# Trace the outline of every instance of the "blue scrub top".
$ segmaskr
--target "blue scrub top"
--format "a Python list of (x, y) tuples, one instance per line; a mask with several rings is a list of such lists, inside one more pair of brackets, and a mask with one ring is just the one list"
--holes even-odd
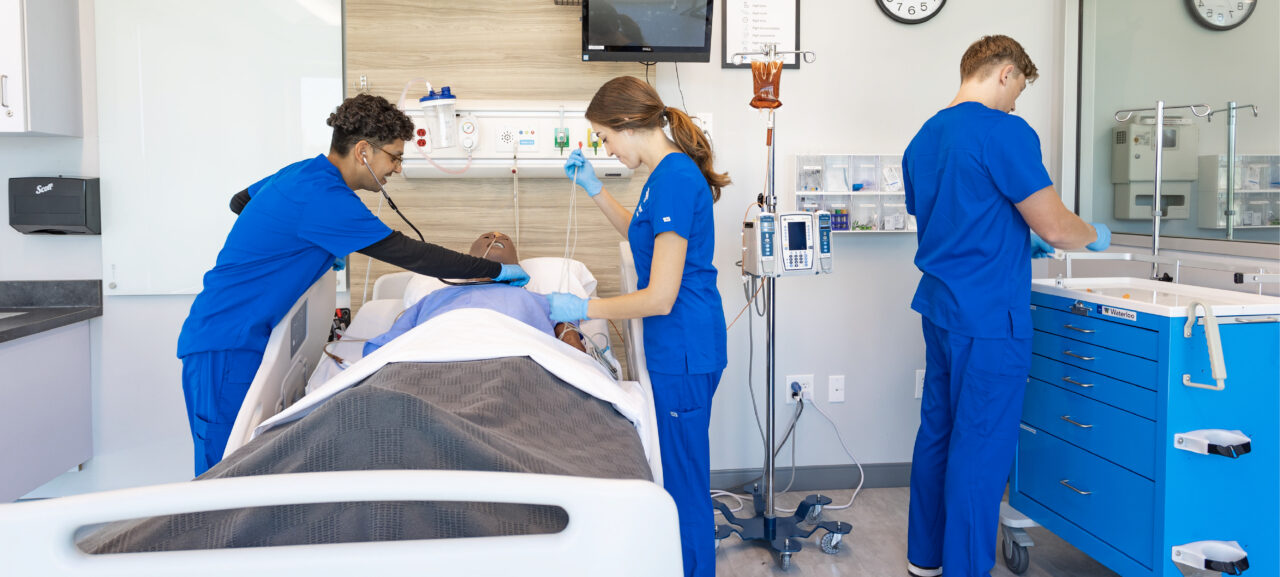
[(927, 121), (911, 142), (902, 161), (908, 211), (917, 217), (918, 245), (915, 262), (923, 274), (911, 307), (935, 324), (951, 332), (975, 338), (1026, 338), (1031, 336), (1029, 227), (1014, 205), (1036, 192), (1053, 184), (1042, 163), (1039, 137), (1022, 118), (969, 101), (942, 110)]
[(215, 267), (204, 276), (202, 292), (197, 296), (179, 335), (177, 354), (181, 357), (198, 352), (221, 350), (263, 350), (272, 329), (304, 291), (330, 269), (336, 257), (363, 249), (389, 236), (393, 231), (373, 215), (345, 182), (337, 168), (323, 155), (288, 166), (248, 188), (252, 199), (241, 212), (217, 258)]
[(628, 236), (638, 276), (637, 289), (648, 287), (656, 235), (672, 231), (688, 241), (681, 283), (677, 298), (669, 314), (644, 318), (644, 343), (648, 370), (655, 372), (674, 374), (696, 374), (722, 371), (727, 364), (726, 343), (727, 339), (723, 308), (717, 285), (717, 271), (712, 264), (714, 253), (714, 231), (713, 202), (709, 185), (695, 162), (684, 153), (669, 153), (653, 170), (647, 181), (630, 223)]

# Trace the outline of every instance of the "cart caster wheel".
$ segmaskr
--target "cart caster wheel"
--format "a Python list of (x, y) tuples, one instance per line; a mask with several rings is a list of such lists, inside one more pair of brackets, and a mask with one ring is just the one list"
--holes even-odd
[(827, 532), (822, 538), (820, 542), (821, 549), (825, 554), (834, 555), (838, 553), (840, 549), (842, 540), (842, 535), (838, 533)]
[(817, 521), (820, 517), (822, 513), (822, 505), (816, 505), (811, 507), (806, 515), (805, 520), (810, 523)]
[(1026, 572), (1029, 566), (1029, 552), (1026, 547), (1013, 543), (1009, 540), (1005, 540), (1002, 544), (1003, 557), (1006, 567), (1013, 573), (1017, 575), (1021, 575)]
[(779, 558), (778, 560), (781, 571), (788, 571), (791, 566), (791, 553), (787, 552), (783, 552), (779, 554)]

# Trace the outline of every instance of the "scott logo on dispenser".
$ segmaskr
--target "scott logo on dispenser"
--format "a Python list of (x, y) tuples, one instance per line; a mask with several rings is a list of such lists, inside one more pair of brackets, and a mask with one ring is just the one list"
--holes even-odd
[(40, 194), (51, 191), (53, 188), (53, 183), (51, 182), (44, 185), (37, 185), (35, 189), (35, 194), (39, 195)]

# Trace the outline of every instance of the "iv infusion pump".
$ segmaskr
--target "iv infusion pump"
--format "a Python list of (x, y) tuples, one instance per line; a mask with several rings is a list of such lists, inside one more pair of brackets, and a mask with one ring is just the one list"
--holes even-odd
[(744, 221), (742, 232), (743, 268), (746, 273), (758, 277), (775, 277), (829, 273), (832, 269), (830, 214), (825, 211), (809, 212), (797, 212), (760, 213), (752, 220)]

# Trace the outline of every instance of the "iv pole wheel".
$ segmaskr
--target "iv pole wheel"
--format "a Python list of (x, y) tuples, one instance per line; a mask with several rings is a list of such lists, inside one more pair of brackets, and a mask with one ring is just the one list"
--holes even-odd
[(840, 549), (842, 540), (842, 535), (838, 533), (828, 532), (822, 538), (820, 544), (821, 549), (825, 554), (834, 555), (838, 553)]
[(810, 508), (805, 517), (805, 520), (809, 522), (813, 522), (817, 521), (820, 517), (822, 513), (822, 505), (818, 504)]
[(782, 571), (788, 571), (791, 566), (791, 560), (792, 552), (780, 552), (778, 560), (779, 566)]

